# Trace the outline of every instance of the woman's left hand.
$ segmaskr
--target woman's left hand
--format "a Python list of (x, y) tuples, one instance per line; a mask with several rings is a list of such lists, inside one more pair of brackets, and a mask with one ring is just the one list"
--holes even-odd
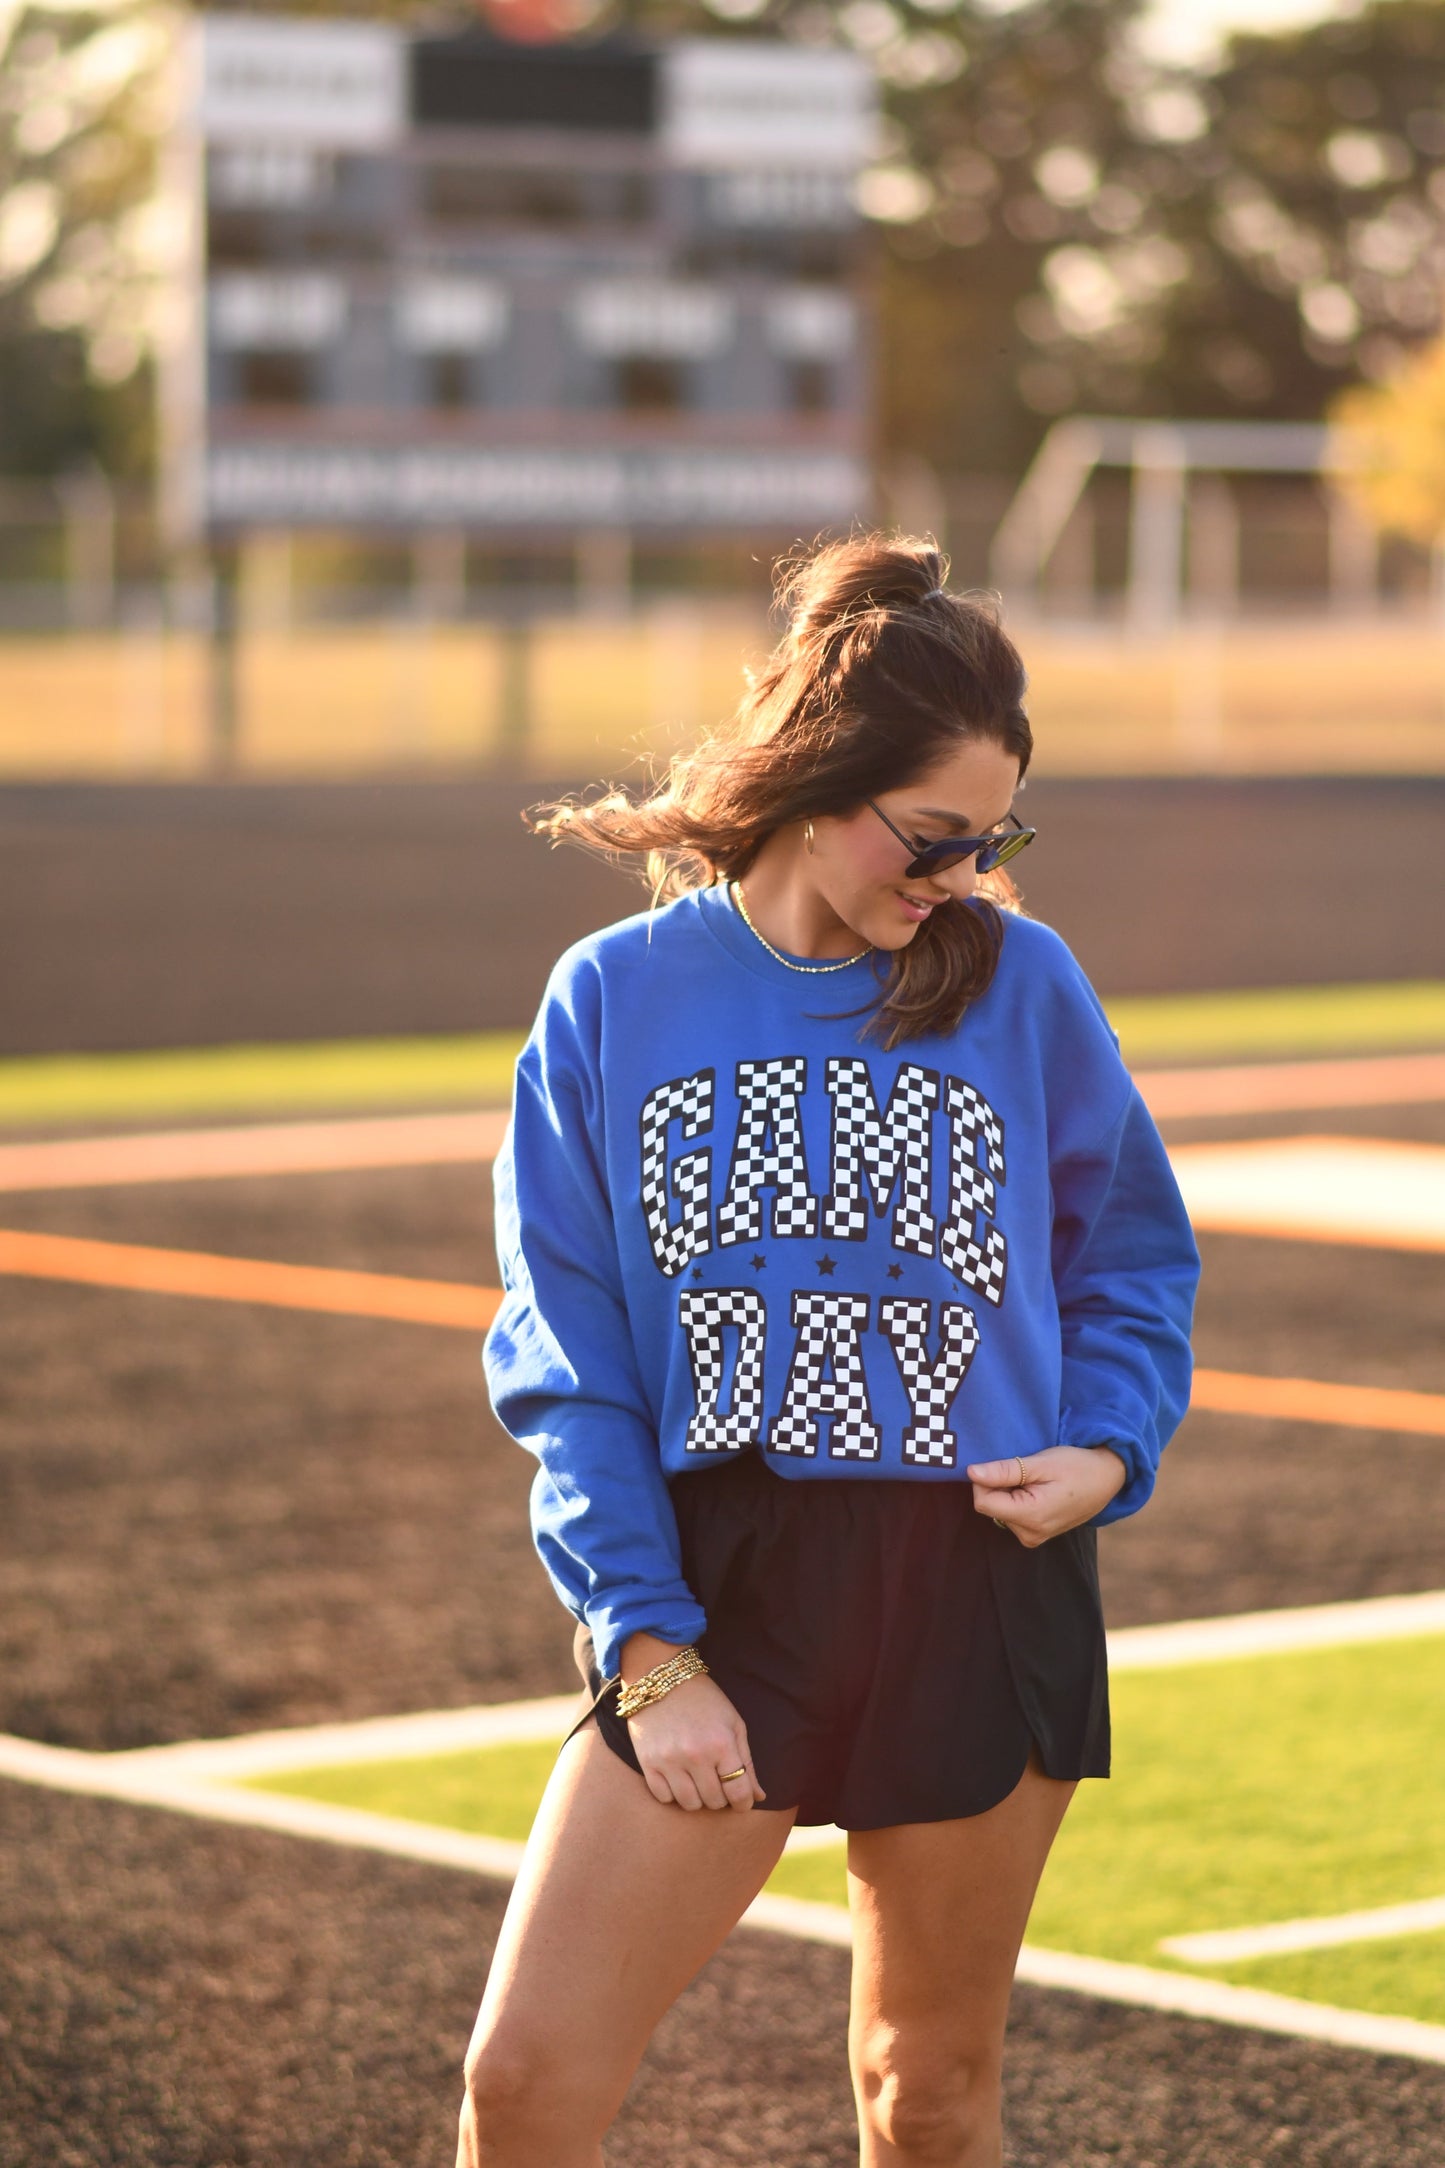
[(1128, 1473), (1124, 1460), (1107, 1446), (1083, 1448), (1057, 1446), (1026, 1456), (972, 1464), (966, 1470), (972, 1484), (975, 1509), (1000, 1523), (1027, 1548), (1036, 1548), (1051, 1538), (1092, 1519), (1124, 1486)]

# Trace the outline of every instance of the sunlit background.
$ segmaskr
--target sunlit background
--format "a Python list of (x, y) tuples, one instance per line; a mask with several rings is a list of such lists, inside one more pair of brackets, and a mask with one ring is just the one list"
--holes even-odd
[[(732, 702), (738, 652), (763, 640), (769, 560), (800, 535), (864, 515), (939, 534), (963, 584), (991, 583), (1029, 620), (1045, 763), (1055, 770), (1438, 768), (1445, 690), (1434, 660), (1440, 482), (1403, 492), (1435, 410), (1408, 367), (1438, 332), (1445, 42), (1429, 6), (1308, 13), (1301, 7), (843, 5), (493, 6), (531, 72), (624, 36), (706, 38), (737, 67), (765, 36), (820, 83), (811, 123), (690, 136), (664, 61), (652, 120), (573, 131), (583, 164), (541, 181), (558, 133), (470, 121), (470, 149), (441, 121), (316, 106), (284, 124), (201, 88), (195, 26), (172, 8), (7, 7), (0, 249), (0, 768), (15, 776), (247, 773), (506, 760), (547, 774), (671, 745)], [(409, 496), (378, 474), (362, 511), (352, 458), (432, 445), (431, 467)], [(623, 493), (583, 457), (631, 445), (672, 465)], [(267, 449), (292, 452), (292, 487), (255, 488)], [(371, 34), (399, 67), (406, 10), (391, 10)], [(324, 442), (351, 478), (309, 473)]]
[[(488, 1188), (517, 1050), (559, 950), (644, 900), (617, 872), (529, 838), (523, 808), (604, 775), (638, 783), (730, 710), (771, 637), (771, 568), (786, 551), (865, 521), (938, 538), (958, 588), (993, 588), (1027, 660), (1036, 737), (1024, 902), (1076, 948), (1162, 1130), (1204, 1251), (1196, 1398), (1148, 1511), (1100, 1543), (1115, 1676), (1117, 1775), (1072, 1808), (1028, 1933), (1011, 2035), (1008, 2160), (1019, 2168), (1442, 2168), (1445, 2156), (1445, 1828), (1439, 1814), (1445, 1618), (1445, 5), (1094, 0), (562, 0), (191, 13), (147, 0), (0, 2), (0, 1937), (0, 2168), (409, 2168), (448, 2161), (458, 2066), (517, 1852), (571, 1708), (568, 1636), (526, 1534), (527, 1463), (487, 1415), (476, 1354), (497, 1297)], [(844, 2168), (857, 2154), (843, 2065), (847, 1928), (838, 1832), (791, 1845), (760, 1910), (677, 2006), (627, 2103), (615, 2145), (631, 2168)]]

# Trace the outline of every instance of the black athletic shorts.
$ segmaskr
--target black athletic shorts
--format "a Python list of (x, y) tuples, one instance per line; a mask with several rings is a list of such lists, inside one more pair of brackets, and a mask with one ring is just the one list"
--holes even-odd
[[(672, 1479), (684, 1576), (709, 1619), (700, 1647), (716, 1680), (741, 1713), (768, 1809), (798, 1808), (798, 1822), (861, 1829), (969, 1816), (988, 1810), (1015, 1789), (1036, 1743), (1044, 1771), (1060, 1780), (1109, 1775), (1110, 1734), (1104, 1637), (1093, 1529), (1073, 1530), (1030, 1551), (975, 1510), (968, 1482), (782, 1478), (754, 1451)], [(595, 1712), (602, 1736), (630, 1768), (639, 1769), (628, 1728), (607, 1693)], [(578, 1665), (594, 1697), (601, 1689), (590, 1636), (582, 1626), (575, 1642)]]

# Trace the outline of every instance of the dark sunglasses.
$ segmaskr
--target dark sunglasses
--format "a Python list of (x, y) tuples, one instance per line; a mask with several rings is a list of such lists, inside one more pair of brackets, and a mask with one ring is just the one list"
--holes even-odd
[(989, 836), (948, 837), (926, 844), (900, 830), (873, 800), (867, 800), (868, 804), (894, 836), (913, 854), (905, 870), (906, 877), (915, 878), (943, 872), (970, 857), (974, 857), (977, 873), (984, 874), (1012, 859), (1035, 839), (1037, 830), (1023, 825), (1012, 812), (1007, 817), (1013, 824), (1012, 830)]

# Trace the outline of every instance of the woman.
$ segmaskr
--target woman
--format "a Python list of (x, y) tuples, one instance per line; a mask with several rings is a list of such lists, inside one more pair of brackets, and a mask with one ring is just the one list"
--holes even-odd
[(637, 805), (616, 792), (539, 815), (541, 832), (646, 863), (665, 905), (579, 943), (558, 964), (518, 1069), (513, 1124), (495, 1176), (505, 1296), (485, 1352), (498, 1417), (537, 1458), (533, 1531), (556, 1590), (573, 1615), (593, 1706), (559, 1756), (504, 1924), (469, 2054), (458, 2160), (471, 2168), (592, 2168), (652, 2029), (764, 1884), (795, 1821), (846, 1829), (855, 1954), (849, 2047), (865, 2166), (990, 2168), (1000, 2160), (1000, 2062), (1012, 1973), (1039, 1875), (1077, 1780), (1108, 1774), (1108, 1705), (1094, 1530), (1142, 1506), (1186, 1400), (1196, 1251), (1163, 1151), (1092, 991), (1060, 940), (1020, 915), (1002, 866), (1033, 837), (1012, 809), (1031, 752), (1022, 663), (986, 601), (949, 594), (932, 545), (871, 535), (821, 549), (786, 579), (789, 630), (732, 721)]

